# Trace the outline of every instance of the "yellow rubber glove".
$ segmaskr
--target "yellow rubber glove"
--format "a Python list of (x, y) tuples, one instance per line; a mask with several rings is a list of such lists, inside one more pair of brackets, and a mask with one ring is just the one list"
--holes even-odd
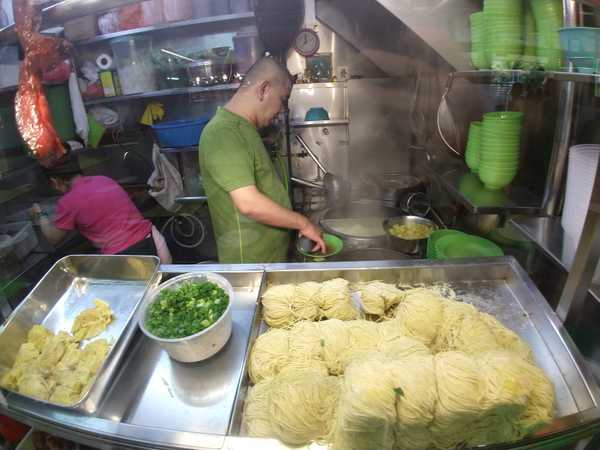
[(141, 124), (149, 126), (153, 125), (154, 123), (163, 119), (165, 115), (164, 105), (160, 103), (156, 102), (150, 102), (147, 106), (140, 120)]

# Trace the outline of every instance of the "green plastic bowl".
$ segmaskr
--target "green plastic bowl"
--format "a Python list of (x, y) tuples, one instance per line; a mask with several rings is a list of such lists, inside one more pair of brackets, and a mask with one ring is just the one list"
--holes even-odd
[(504, 256), (502, 249), (492, 242), (486, 239), (477, 236), (461, 233), (459, 234), (452, 234), (444, 236), (438, 239), (435, 246), (436, 255), (438, 259), (463, 258), (490, 257)]
[(488, 120), (515, 121), (522, 121), (524, 116), (523, 112), (515, 111), (501, 111), (497, 112), (491, 112), (484, 114), (484, 120)]
[(438, 259), (437, 254), (435, 248), (437, 241), (443, 237), (458, 234), (464, 234), (457, 230), (447, 229), (439, 230), (435, 231), (430, 235), (428, 239), (427, 244), (426, 259)]
[(327, 258), (334, 256), (340, 253), (343, 248), (343, 242), (340, 238), (332, 234), (324, 233), (323, 238), (327, 248), (327, 253), (311, 252), (306, 252), (297, 245), (296, 248), (299, 253), (303, 256), (307, 258), (311, 259), (316, 262), (323, 261)]

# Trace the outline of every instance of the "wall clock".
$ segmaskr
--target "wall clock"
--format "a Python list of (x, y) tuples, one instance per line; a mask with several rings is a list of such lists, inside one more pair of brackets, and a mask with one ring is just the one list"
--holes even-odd
[(301, 55), (305, 57), (310, 57), (316, 54), (319, 49), (320, 45), (320, 40), (317, 32), (309, 28), (305, 28), (300, 31), (295, 39), (294, 44), (295, 50)]

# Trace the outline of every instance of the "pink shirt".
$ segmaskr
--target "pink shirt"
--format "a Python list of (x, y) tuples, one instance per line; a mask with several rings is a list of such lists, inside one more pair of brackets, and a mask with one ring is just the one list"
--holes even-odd
[(149, 235), (152, 226), (150, 221), (144, 219), (125, 191), (112, 179), (102, 176), (83, 176), (75, 179), (70, 190), (58, 201), (54, 223), (57, 228), (68, 231), (76, 229), (105, 254), (114, 254), (120, 252), (137, 243)]

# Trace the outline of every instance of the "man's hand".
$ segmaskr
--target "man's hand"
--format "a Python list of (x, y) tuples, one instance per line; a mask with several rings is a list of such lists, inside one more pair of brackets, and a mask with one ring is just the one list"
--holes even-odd
[(28, 213), (32, 220), (33, 220), (34, 224), (39, 225), (40, 217), (41, 213), (42, 215), (42, 210), (38, 203), (35, 203), (29, 208)]
[(304, 216), (281, 206), (263, 194), (253, 185), (235, 189), (229, 193), (235, 206), (241, 214), (257, 222), (281, 228), (285, 228), (298, 230), (301, 234), (316, 242), (313, 251), (321, 250), (324, 254), (326, 247), (322, 239), (319, 229), (314, 225)]
[(311, 252), (315, 252), (319, 251), (324, 254), (327, 250), (326, 246), (322, 238), (320, 230), (313, 223), (306, 219), (306, 223), (299, 231), (300, 235), (308, 238), (316, 243)]

